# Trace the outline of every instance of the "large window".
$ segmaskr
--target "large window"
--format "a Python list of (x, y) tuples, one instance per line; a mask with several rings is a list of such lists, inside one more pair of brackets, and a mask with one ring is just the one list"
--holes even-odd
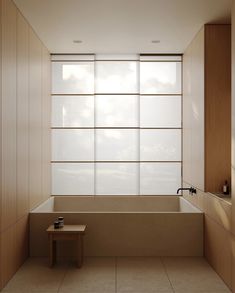
[(133, 55), (129, 56), (73, 55), (52, 55), (52, 195), (169, 195), (176, 194), (177, 188), (181, 186), (181, 84), (181, 56), (167, 56)]

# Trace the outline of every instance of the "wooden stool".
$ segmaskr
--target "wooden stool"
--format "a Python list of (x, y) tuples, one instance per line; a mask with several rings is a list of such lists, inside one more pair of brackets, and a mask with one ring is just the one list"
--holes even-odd
[(47, 230), (48, 235), (49, 239), (49, 249), (50, 249), (49, 253), (50, 257), (50, 266), (52, 267), (56, 261), (56, 242), (57, 240), (64, 241), (77, 241), (77, 246), (78, 250), (77, 257), (77, 265), (80, 269), (81, 265), (82, 267), (84, 255), (83, 248), (83, 237), (85, 234), (86, 225), (64, 225), (64, 227), (63, 228), (55, 229), (53, 225), (51, 225)]

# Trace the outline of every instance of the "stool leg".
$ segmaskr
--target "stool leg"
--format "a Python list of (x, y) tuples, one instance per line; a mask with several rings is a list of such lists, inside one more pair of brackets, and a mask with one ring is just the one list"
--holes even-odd
[(52, 267), (54, 263), (54, 252), (53, 245), (54, 247), (53, 241), (54, 243), (53, 238), (51, 234), (49, 237), (49, 261), (50, 267)]
[(57, 254), (56, 256), (57, 252), (56, 254), (57, 249), (55, 248), (57, 248), (55, 239), (53, 242), (53, 264), (57, 263), (56, 262)]
[(78, 241), (77, 239), (78, 249), (78, 253), (77, 264), (78, 268), (81, 268), (83, 263), (83, 237), (82, 235), (78, 235)]

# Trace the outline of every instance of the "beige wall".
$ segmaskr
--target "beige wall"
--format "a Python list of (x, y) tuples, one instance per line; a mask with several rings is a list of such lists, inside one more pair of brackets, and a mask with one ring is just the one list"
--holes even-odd
[[(212, 114), (208, 112), (209, 105), (205, 102), (208, 97), (205, 93), (207, 79), (205, 75), (206, 61), (205, 62), (206, 54), (205, 39), (205, 28), (202, 28), (192, 41), (184, 55), (184, 76), (183, 80), (184, 86), (183, 109), (183, 179), (185, 187), (193, 186), (197, 188), (197, 194), (192, 196), (185, 192), (184, 197), (200, 209), (205, 212), (204, 223), (204, 253), (207, 260), (228, 286), (232, 289), (232, 283), (235, 278), (232, 274), (232, 247), (233, 243), (232, 228), (234, 222), (232, 212), (232, 206), (231, 201), (226, 201), (204, 191), (209, 185), (207, 180), (215, 182), (215, 174), (209, 175), (206, 166), (206, 157), (211, 149), (205, 145), (208, 143), (205, 129), (207, 125), (207, 132), (208, 128), (207, 120)], [(214, 107), (216, 101), (211, 100), (210, 105)], [(220, 31), (219, 35), (225, 36)], [(217, 36), (215, 31), (212, 36)], [(229, 93), (229, 87), (225, 93)], [(216, 94), (212, 97), (216, 99)], [(219, 147), (223, 150), (221, 144)], [(226, 27), (223, 28), (227, 31)]]
[(0, 129), (1, 144), (0, 142), (1, 160), (0, 176), (1, 184), (0, 207), (0, 290), (28, 256), (28, 211), (50, 196), (50, 56), (48, 51), (43, 45), (32, 29), (11, 0), (0, 0), (1, 11), (0, 24), (1, 50), (1, 68), (0, 72), (1, 78), (0, 90), (1, 96), (1, 111), (2, 123)]
[(184, 101), (183, 110), (183, 176), (185, 181), (203, 190), (204, 190), (204, 116), (204, 28), (202, 28), (200, 32), (197, 34), (192, 42), (185, 52), (183, 58), (183, 73), (184, 77), (183, 84), (183, 103)]

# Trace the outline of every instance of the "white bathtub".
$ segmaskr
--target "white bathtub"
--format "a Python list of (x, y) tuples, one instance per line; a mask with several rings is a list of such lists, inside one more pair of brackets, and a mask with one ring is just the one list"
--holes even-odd
[[(181, 197), (175, 196), (132, 196), (128, 197), (100, 196), (89, 197), (87, 196), (59, 196), (57, 197), (52, 197), (35, 209), (30, 214), (30, 250), (31, 256), (46, 256), (48, 251), (48, 247), (46, 231), (47, 227), (59, 216), (63, 216), (65, 220), (65, 224), (87, 224), (87, 229), (85, 240), (85, 254), (89, 256), (203, 256), (203, 213)], [(60, 243), (58, 251), (59, 256), (64, 257), (72, 257), (75, 253), (75, 248), (73, 243)]]

